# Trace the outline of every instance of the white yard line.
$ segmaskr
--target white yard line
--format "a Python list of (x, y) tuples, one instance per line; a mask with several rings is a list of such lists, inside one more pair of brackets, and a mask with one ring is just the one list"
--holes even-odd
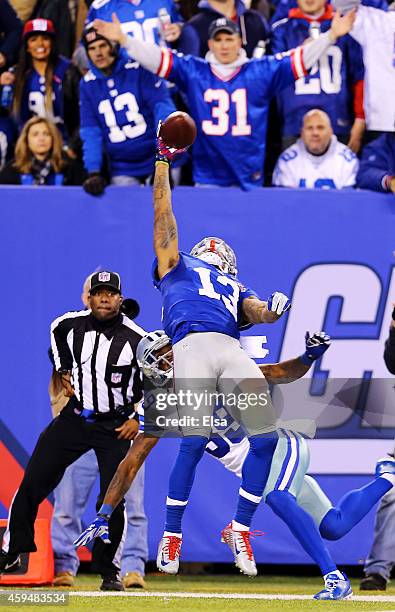
[[(311, 600), (313, 595), (281, 594), (272, 594), (230, 593), (187, 592), (171, 592), (149, 591), (137, 591), (117, 592), (111, 591), (107, 592), (99, 591), (66, 591), (70, 596), (79, 597), (153, 597), (165, 599), (169, 599), (178, 598), (182, 599), (186, 598), (217, 599), (231, 599), (274, 600)], [(361, 602), (395, 602), (395, 595), (354, 595), (351, 600)]]

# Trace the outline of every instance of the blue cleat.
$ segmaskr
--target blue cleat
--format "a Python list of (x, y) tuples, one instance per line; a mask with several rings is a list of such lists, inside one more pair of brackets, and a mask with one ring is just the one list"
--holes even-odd
[(377, 461), (375, 473), (376, 479), (386, 473), (395, 474), (395, 458), (390, 455), (382, 458)]
[(353, 594), (351, 586), (346, 574), (338, 572), (333, 572), (326, 575), (325, 580), (325, 588), (313, 596), (315, 600), (346, 600), (351, 599)]

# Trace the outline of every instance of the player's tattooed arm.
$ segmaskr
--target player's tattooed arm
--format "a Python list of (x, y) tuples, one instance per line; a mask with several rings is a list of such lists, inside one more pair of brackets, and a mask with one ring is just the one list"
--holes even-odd
[(109, 504), (115, 508), (121, 501), (133, 482), (138, 471), (148, 455), (159, 439), (139, 434), (135, 439), (131, 447), (126, 456), (120, 464), (107, 490), (103, 504)]
[(158, 261), (158, 275), (160, 279), (173, 268), (176, 266), (179, 260), (178, 237), (177, 224), (173, 213), (171, 199), (171, 191), (169, 179), (169, 164), (160, 161), (156, 163), (154, 183), (154, 245), (155, 251)]
[(274, 364), (263, 364), (259, 366), (260, 369), (269, 384), (285, 384), (293, 382), (304, 376), (307, 373), (311, 366), (303, 363), (299, 357), (293, 359)]
[(243, 321), (250, 323), (256, 324), (263, 323), (272, 323), (278, 320), (281, 315), (279, 315), (275, 312), (268, 310), (268, 303), (253, 297), (249, 297), (244, 299), (242, 303)]

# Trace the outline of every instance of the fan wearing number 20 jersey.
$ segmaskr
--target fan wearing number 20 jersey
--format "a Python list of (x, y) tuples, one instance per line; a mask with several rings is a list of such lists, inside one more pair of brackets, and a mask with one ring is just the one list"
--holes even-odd
[(155, 157), (156, 127), (159, 120), (164, 120), (168, 115), (176, 110), (164, 82), (139, 66), (139, 63), (124, 59), (120, 54), (114, 63), (111, 75), (106, 75), (90, 62), (90, 69), (81, 81), (80, 88), (81, 137), (83, 141), (84, 163), (88, 173), (101, 171), (103, 148), (108, 155), (111, 177), (122, 176), (142, 177), (153, 173)]
[(237, 186), (247, 189), (262, 186), (262, 182), (269, 103), (272, 97), (299, 78), (307, 74), (303, 61), (302, 49), (300, 48), (286, 54), (249, 60), (246, 56), (244, 50), (240, 51), (237, 61), (225, 66), (217, 61), (212, 52), (208, 53), (205, 60), (191, 56), (184, 56), (162, 48), (162, 60), (157, 74), (175, 83), (186, 96), (189, 110), (197, 125), (197, 136), (193, 150), (193, 178), (196, 183), (223, 186)]
[[(298, 79), (295, 83), (281, 91), (277, 98), (279, 110), (283, 123), (282, 136), (299, 136), (305, 113), (314, 108), (319, 108), (329, 115), (335, 135), (345, 135), (349, 133), (355, 119), (364, 119), (363, 102), (364, 68), (361, 46), (348, 35), (341, 38), (327, 49), (313, 68), (309, 76)], [(314, 18), (304, 14), (300, 8), (291, 8), (287, 17), (273, 24), (272, 49), (277, 54), (301, 44), (316, 32), (325, 32), (329, 30), (334, 13), (332, 6), (328, 4), (320, 18)]]
[(162, 292), (163, 312), (162, 318), (165, 332), (172, 340), (173, 345), (191, 332), (215, 332), (227, 335), (237, 339), (240, 337), (241, 307), (243, 300), (256, 295), (253, 291), (244, 287), (235, 277), (224, 273), (217, 268), (196, 257), (180, 252), (178, 264), (159, 281), (157, 275), (157, 260), (155, 259), (152, 270), (154, 285)]

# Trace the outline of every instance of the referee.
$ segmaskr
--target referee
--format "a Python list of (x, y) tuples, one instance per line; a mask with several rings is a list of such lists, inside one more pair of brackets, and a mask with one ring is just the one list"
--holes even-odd
[[(90, 449), (94, 449), (98, 461), (100, 477), (100, 491), (97, 508), (101, 506), (104, 494), (118, 466), (130, 447), (130, 441), (137, 433), (138, 424), (135, 418), (135, 405), (142, 397), (142, 382), (135, 356), (137, 344), (145, 332), (120, 311), (122, 303), (120, 275), (114, 272), (102, 271), (91, 275), (88, 300), (89, 310), (69, 312), (58, 318), (51, 324), (51, 345), (57, 372), (61, 374), (65, 392), (70, 398), (65, 407), (41, 434), (26, 469), (24, 477), (10, 508), (8, 525), (0, 555), (0, 572), (16, 570), (20, 565), (20, 553), (37, 551), (34, 541), (34, 525), (39, 505), (59, 483), (67, 467)], [(101, 590), (124, 590), (118, 574), (119, 570), (115, 556), (122, 539), (124, 528), (124, 502), (113, 513), (109, 527), (111, 544), (106, 545), (97, 538), (93, 548), (93, 568), (102, 575)]]
[[(391, 572), (395, 564), (395, 488), (393, 487), (382, 499), (377, 509), (375, 521), (374, 540), (369, 554), (364, 567), (365, 578), (363, 578), (360, 584), (360, 590), (380, 590), (385, 591), (390, 580)], [(385, 343), (384, 360), (387, 368), (390, 373), (395, 375), (395, 304), (394, 302), (389, 336)], [(395, 446), (392, 454), (395, 456)]]

